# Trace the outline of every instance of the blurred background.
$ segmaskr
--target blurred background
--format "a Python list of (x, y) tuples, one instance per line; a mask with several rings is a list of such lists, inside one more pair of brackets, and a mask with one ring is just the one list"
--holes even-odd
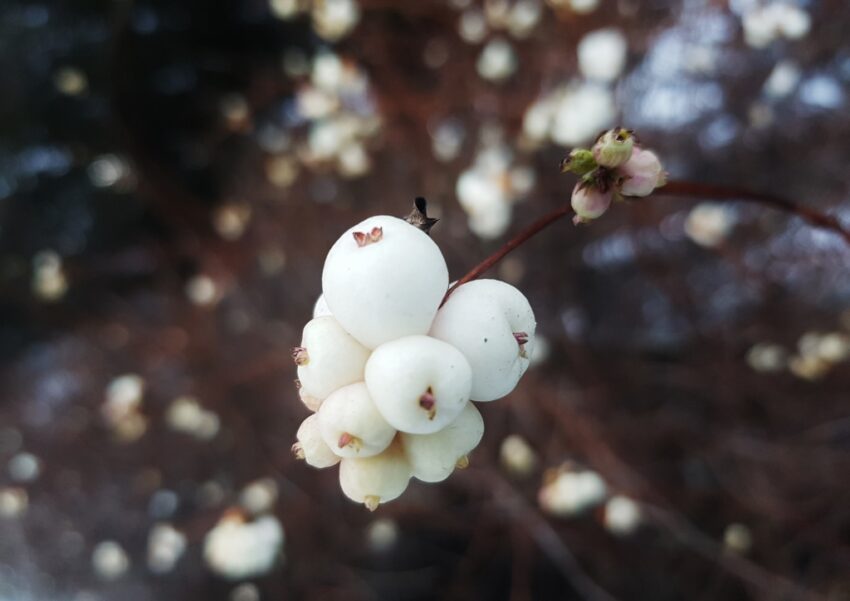
[(568, 200), (574, 180), (557, 169), (570, 147), (590, 144), (600, 130), (621, 123), (661, 156), (672, 177), (774, 193), (850, 221), (849, 5), (841, 0), (686, 0), (682, 2), (622, 0), (180, 0), (4, 0), (0, 5), (0, 542), (1, 601), (389, 599), (850, 599), (850, 277), (850, 252), (838, 237), (758, 205), (661, 197), (618, 206), (591, 226), (576, 228), (566, 218), (519, 249), (490, 273), (523, 289), (535, 310), (541, 344), (532, 367), (511, 396), (482, 407), (487, 431), (469, 466), (438, 486), (413, 482), (404, 497), (369, 513), (340, 494), (335, 469), (316, 471), (290, 455), (296, 429), (309, 412), (298, 400), (290, 354), (318, 296), (324, 254), (341, 232), (371, 214), (405, 215), (420, 194), (440, 221), (432, 232), (456, 278), (496, 249), (517, 229)]

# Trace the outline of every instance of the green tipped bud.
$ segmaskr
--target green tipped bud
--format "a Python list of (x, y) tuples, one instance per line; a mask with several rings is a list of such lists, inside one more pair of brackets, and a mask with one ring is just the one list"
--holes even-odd
[(631, 131), (623, 128), (614, 128), (603, 133), (597, 140), (593, 147), (592, 152), (593, 156), (598, 164), (604, 167), (613, 168), (618, 167), (628, 161), (632, 154), (634, 146), (634, 136)]
[(568, 157), (562, 161), (560, 167), (562, 173), (571, 172), (580, 176), (584, 176), (594, 171), (598, 166), (593, 154), (590, 150), (578, 148), (571, 151)]

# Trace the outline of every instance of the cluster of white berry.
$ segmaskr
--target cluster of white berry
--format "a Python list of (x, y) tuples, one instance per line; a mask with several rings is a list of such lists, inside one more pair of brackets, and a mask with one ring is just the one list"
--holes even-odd
[(573, 221), (577, 224), (591, 221), (603, 215), (615, 200), (621, 200), (625, 197), (645, 197), (666, 183), (667, 175), (657, 155), (639, 145), (632, 131), (622, 128), (614, 128), (601, 134), (591, 149), (574, 149), (561, 165), (562, 172), (572, 172), (582, 177), (572, 192), (571, 205), (576, 214)]
[(426, 232), (434, 222), (425, 215), (423, 201), (417, 200), (417, 210), (407, 220), (386, 216), (370, 217), (345, 232), (328, 252), (322, 275), (323, 294), (315, 306), (313, 319), (304, 327), (301, 345), (292, 350), (298, 369), (299, 394), (305, 405), (315, 413), (301, 423), (293, 452), (318, 469), (340, 464), (339, 479), (344, 495), (372, 509), (403, 494), (411, 477), (427, 482), (440, 482), (468, 462), (467, 455), (481, 442), (484, 426), (480, 413), (470, 401), (493, 401), (511, 392), (527, 368), (534, 345), (535, 318), (526, 297), (514, 287), (497, 280), (478, 280), (458, 286), (441, 306), (449, 285), (447, 265), (439, 249)]

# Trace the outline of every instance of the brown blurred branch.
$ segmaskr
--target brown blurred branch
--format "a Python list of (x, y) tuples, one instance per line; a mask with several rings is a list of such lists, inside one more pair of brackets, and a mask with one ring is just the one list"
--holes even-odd
[[(657, 196), (680, 196), (680, 197), (752, 202), (798, 216), (812, 226), (836, 233), (850, 248), (850, 231), (841, 224), (838, 219), (812, 208), (769, 194), (739, 188), (685, 181), (671, 181), (653, 194)], [(495, 252), (473, 268), (448, 289), (442, 303), (458, 286), (478, 278), (508, 254), (553, 223), (572, 213), (572, 207), (567, 203), (555, 209), (529, 225)]]

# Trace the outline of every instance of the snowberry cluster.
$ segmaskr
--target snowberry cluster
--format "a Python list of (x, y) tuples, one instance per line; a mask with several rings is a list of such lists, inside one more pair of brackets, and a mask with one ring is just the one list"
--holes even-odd
[(470, 401), (493, 401), (511, 392), (527, 368), (534, 346), (535, 318), (526, 297), (514, 287), (497, 280), (478, 280), (458, 286), (441, 306), (449, 285), (447, 265), (439, 249), (426, 232), (435, 221), (427, 218), (422, 201), (417, 203), (418, 211), (406, 220), (387, 216), (370, 217), (345, 232), (328, 252), (322, 275), (323, 294), (315, 306), (313, 319), (305, 325), (301, 344), (292, 351), (298, 370), (299, 395), (312, 414), (300, 425), (293, 451), (310, 465), (322, 468), (340, 464), (339, 479), (344, 495), (372, 509), (403, 494), (411, 477), (427, 482), (440, 482), (468, 462), (467, 456), (481, 441), (484, 427), (480, 413)]
[(632, 131), (621, 128), (616, 128), (602, 133), (591, 149), (574, 149), (561, 165), (562, 172), (572, 172), (582, 177), (572, 192), (571, 205), (576, 214), (573, 220), (576, 224), (592, 221), (606, 212), (614, 200), (621, 200), (625, 197), (645, 197), (666, 183), (667, 175), (657, 155), (639, 145)]

